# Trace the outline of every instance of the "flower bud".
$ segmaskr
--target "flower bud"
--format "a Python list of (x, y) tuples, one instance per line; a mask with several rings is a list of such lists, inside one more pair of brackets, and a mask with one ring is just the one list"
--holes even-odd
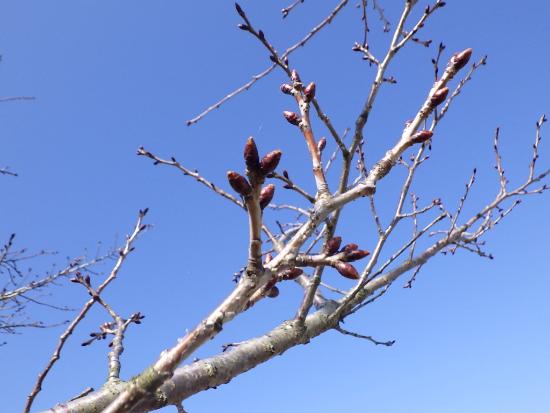
[(317, 146), (319, 153), (321, 153), (324, 149), (326, 146), (327, 141), (325, 137), (323, 137), (318, 141)]
[(430, 106), (434, 107), (440, 104), (445, 100), (447, 96), (449, 91), (449, 87), (443, 87), (434, 92), (430, 99)]
[(275, 298), (280, 294), (279, 289), (277, 286), (273, 286), (272, 288), (267, 291), (266, 296), (270, 298)]
[(412, 135), (410, 139), (412, 143), (422, 143), (428, 140), (433, 136), (433, 132), (428, 130), (421, 130)]
[(260, 169), (261, 173), (265, 176), (274, 171), (278, 165), (282, 154), (281, 150), (274, 150), (263, 157), (260, 163)]
[(285, 111), (284, 110), (283, 115), (287, 121), (291, 124), (298, 126), (300, 125), (301, 119), (299, 115), (294, 112), (289, 111)]
[(279, 279), (282, 280), (293, 280), (295, 279), (302, 274), (303, 274), (303, 270), (299, 268), (292, 268), (290, 269), (285, 271), (279, 274)]
[(346, 262), (340, 262), (340, 261), (336, 263), (336, 268), (339, 273), (343, 276), (347, 278), (355, 280), (359, 279), (359, 275), (357, 271), (354, 266)]
[(244, 196), (250, 195), (252, 189), (246, 178), (245, 178), (236, 172), (232, 171), (228, 171), (227, 176), (229, 183), (234, 190), (241, 195)]
[(340, 247), (342, 240), (342, 239), (339, 235), (328, 240), (325, 247), (325, 254), (329, 256), (334, 254), (337, 252)]
[(265, 256), (264, 261), (264, 265), (269, 263), (273, 258), (272, 254), (271, 253), (267, 253)]
[(316, 86), (314, 82), (312, 82), (303, 90), (305, 100), (306, 102), (310, 102), (315, 96)]
[(469, 61), (472, 54), (473, 50), (471, 47), (460, 52), (455, 53), (451, 58), (450, 62), (449, 64), (453, 66), (455, 70), (459, 70), (465, 66), (468, 62)]
[(346, 244), (342, 249), (342, 252), (350, 253), (350, 252), (358, 249), (358, 245), (354, 243), (348, 243), (350, 244)]
[(238, 28), (244, 31), (250, 31), (250, 27), (248, 25), (244, 24), (238, 24)]
[(288, 95), (292, 95), (293, 88), (291, 85), (287, 84), (282, 84), (280, 87), (281, 92)]
[(370, 253), (370, 252), (366, 250), (353, 250), (346, 255), (346, 259), (349, 263), (350, 262), (362, 259), (371, 254)]
[(259, 201), (260, 207), (262, 210), (270, 203), (273, 198), (275, 190), (275, 186), (273, 184), (269, 184), (262, 189), (259, 197)]
[(260, 167), (258, 150), (254, 140), (252, 137), (249, 137), (245, 145), (244, 150), (244, 158), (248, 171), (258, 171)]
[(245, 18), (246, 17), (244, 12), (240, 5), (237, 3), (235, 3), (235, 7), (238, 14), (243, 18)]

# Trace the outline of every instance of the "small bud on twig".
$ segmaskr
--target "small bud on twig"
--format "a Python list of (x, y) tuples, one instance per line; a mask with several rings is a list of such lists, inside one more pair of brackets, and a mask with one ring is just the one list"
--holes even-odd
[(265, 176), (274, 171), (278, 165), (282, 154), (281, 150), (274, 150), (263, 157), (260, 163), (260, 167), (261, 173)]
[(455, 53), (451, 58), (450, 63), (454, 68), (457, 71), (464, 67), (468, 62), (469, 61), (472, 54), (473, 50), (472, 48), (468, 48), (460, 52)]
[(273, 258), (272, 254), (271, 253), (267, 253), (265, 256), (264, 261), (264, 265), (269, 263)]
[(430, 106), (434, 107), (440, 104), (445, 100), (447, 96), (449, 91), (449, 87), (443, 87), (434, 92), (430, 99)]
[(350, 252), (358, 249), (358, 245), (354, 243), (348, 243), (350, 244), (346, 244), (342, 249), (342, 252), (350, 253)]
[(248, 25), (244, 24), (238, 24), (238, 28), (244, 31), (250, 31), (250, 27)]
[(291, 85), (287, 84), (282, 84), (280, 87), (281, 92), (288, 95), (292, 95), (293, 88)]
[(252, 189), (246, 178), (242, 176), (236, 172), (232, 171), (228, 171), (227, 176), (229, 183), (234, 190), (241, 195), (244, 196), (250, 195)]
[(371, 254), (370, 253), (370, 252), (366, 250), (355, 250), (350, 252), (346, 255), (346, 259), (349, 263), (350, 262), (362, 259)]
[(314, 82), (312, 82), (303, 90), (305, 100), (306, 102), (310, 102), (315, 96), (316, 86)]
[(359, 279), (359, 275), (357, 271), (354, 266), (346, 262), (340, 262), (340, 261), (336, 263), (336, 268), (339, 273), (343, 276), (347, 278), (356, 280)]
[(302, 270), (298, 268), (293, 268), (288, 270), (287, 270), (279, 274), (279, 279), (282, 280), (293, 280), (302, 274), (303, 274), (303, 270)]
[(267, 297), (271, 298), (275, 298), (280, 294), (279, 289), (277, 286), (273, 286), (271, 289), (270, 288), (266, 294)]
[(244, 154), (243, 154), (246, 165), (249, 171), (258, 171), (260, 167), (258, 150), (254, 140), (252, 137), (249, 137), (245, 145), (244, 150)]
[(326, 146), (327, 141), (325, 137), (322, 137), (319, 141), (317, 145), (317, 147), (320, 154), (324, 149)]
[(428, 140), (433, 136), (433, 132), (428, 130), (421, 130), (412, 135), (410, 139), (412, 143), (422, 143)]
[(273, 198), (275, 190), (275, 186), (273, 184), (269, 184), (262, 189), (259, 197), (259, 201), (260, 207), (262, 210), (270, 203)]
[(334, 254), (337, 252), (340, 247), (342, 240), (342, 239), (339, 235), (328, 240), (325, 247), (325, 254), (329, 256)]
[(285, 111), (284, 110), (283, 115), (287, 121), (291, 124), (298, 126), (300, 125), (301, 119), (299, 115), (294, 112), (289, 111)]
[(243, 10), (239, 4), (237, 3), (235, 3), (235, 7), (238, 14), (243, 18), (247, 17), (246, 16)]

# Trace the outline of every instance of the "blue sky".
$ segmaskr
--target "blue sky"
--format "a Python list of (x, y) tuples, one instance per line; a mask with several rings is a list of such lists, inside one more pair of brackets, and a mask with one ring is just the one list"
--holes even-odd
[[(9, 165), (20, 177), (0, 177), (2, 190), (0, 237), (16, 232), (19, 246), (60, 251), (58, 256), (39, 260), (34, 269), (44, 271), (72, 256), (113, 245), (131, 228), (139, 208), (150, 207), (148, 222), (155, 227), (138, 241), (136, 250), (105, 297), (124, 315), (140, 310), (147, 318), (129, 331), (123, 361), (124, 378), (139, 372), (211, 310), (232, 289), (231, 275), (245, 263), (247, 235), (245, 214), (170, 168), (157, 167), (134, 154), (140, 144), (162, 157), (172, 156), (226, 188), (225, 171), (242, 168), (242, 144), (253, 134), (262, 153), (280, 147), (284, 152), (282, 166), (307, 188), (313, 187), (305, 147), (297, 131), (282, 120), (281, 111), (294, 108), (290, 99), (277, 90), (284, 77), (278, 71), (195, 126), (185, 127), (185, 121), (268, 65), (267, 54), (252, 38), (234, 27), (239, 21), (231, 2), (125, 1), (42, 1), (0, 2), (0, 96), (35, 95), (36, 101), (0, 104), (0, 166)], [(346, 324), (350, 329), (382, 339), (396, 339), (396, 345), (386, 349), (331, 332), (215, 389), (199, 394), (184, 403), (188, 412), (239, 412), (250, 406), (261, 412), (354, 410), (385, 412), (547, 412), (550, 405), (550, 305), (547, 297), (550, 287), (548, 195), (530, 198), (487, 238), (488, 248), (497, 258), (491, 262), (462, 252), (453, 257), (438, 256), (425, 267), (412, 291), (397, 287)], [(495, 196), (498, 183), (493, 167), (492, 135), (496, 125), (501, 127), (502, 152), (512, 184), (526, 176), (536, 118), (550, 112), (548, 66), (550, 6), (543, 2), (483, 2), (451, 1), (431, 18), (420, 36), (447, 44), (445, 59), (454, 51), (474, 47), (474, 59), (489, 54), (488, 65), (477, 73), (436, 133), (430, 161), (420, 171), (414, 190), (426, 203), (439, 196), (450, 206), (455, 205), (474, 166), (480, 173), (467, 210), (473, 212)], [(316, 80), (319, 100), (339, 130), (352, 126), (375, 72), (350, 49), (362, 37), (360, 13), (353, 2), (310, 44), (290, 57), (305, 81)], [(384, 86), (366, 130), (368, 163), (372, 164), (388, 149), (423, 100), (433, 81), (430, 59), (436, 51), (410, 43), (388, 69), (399, 84)], [(48, 379), (34, 406), (38, 410), (71, 398), (88, 386), (99, 387), (106, 375), (106, 344), (78, 345), (108, 317), (97, 308), (86, 318)], [(6, 337), (8, 345), (0, 348), (2, 406), (8, 411), (20, 411), (38, 373), (52, 353), (60, 328)], [(328, 13), (337, 2), (305, 2), (282, 22), (279, 11), (287, 2), (242, 2), (242, 6), (280, 51), (295, 42)], [(301, 293), (295, 285), (284, 285), (280, 298), (264, 302), (227, 326), (219, 336), (196, 353), (201, 358), (218, 353), (222, 344), (260, 335), (293, 315)], [(374, 236), (366, 202), (352, 206), (339, 231), (345, 238), (371, 250)], [(404, 171), (396, 171), (379, 185), (379, 205), (383, 218), (394, 208), (395, 194)], [(71, 284), (54, 289), (49, 302), (79, 307), (88, 297), (82, 288)], [(370, 17), (372, 50), (380, 56), (389, 40), (372, 11)], [(34, 314), (51, 322), (70, 315), (37, 308)], [(277, 184), (276, 202), (302, 202)], [(393, 23), (401, 10), (393, 2), (380, 0)], [(539, 167), (549, 166), (549, 144), (543, 141)], [(326, 278), (343, 287), (350, 285), (329, 272)], [(410, 228), (404, 228), (390, 246), (409, 236)], [(420, 1), (411, 23), (427, 2)]]

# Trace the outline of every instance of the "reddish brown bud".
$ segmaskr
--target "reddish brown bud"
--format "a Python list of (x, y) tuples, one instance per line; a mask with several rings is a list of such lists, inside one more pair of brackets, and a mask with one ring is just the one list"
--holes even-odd
[(241, 195), (245, 196), (249, 195), (252, 191), (252, 189), (246, 178), (245, 178), (236, 172), (232, 171), (228, 171), (227, 176), (229, 183), (234, 190)]
[(342, 239), (339, 235), (328, 240), (325, 247), (325, 254), (330, 256), (336, 253), (340, 247), (342, 240)]
[(292, 280), (303, 274), (303, 270), (302, 270), (298, 268), (294, 268), (287, 270), (279, 274), (279, 279), (282, 280)]
[(245, 145), (244, 150), (244, 158), (248, 171), (257, 171), (260, 167), (258, 150), (254, 140), (252, 137), (249, 137)]
[(279, 289), (277, 286), (273, 286), (272, 288), (267, 291), (266, 296), (270, 298), (275, 298), (280, 294)]
[(264, 260), (264, 264), (268, 264), (273, 258), (271, 253), (267, 253), (265, 256)]
[(287, 121), (291, 124), (298, 126), (300, 124), (301, 120), (300, 116), (294, 112), (289, 111), (285, 111), (284, 110), (283, 115)]
[(443, 87), (434, 92), (430, 99), (430, 104), (432, 107), (441, 104), (446, 98), (448, 94), (449, 90), (449, 88), (445, 87)]
[(269, 184), (262, 189), (259, 197), (259, 201), (260, 207), (262, 210), (270, 203), (273, 198), (275, 190), (275, 186), (273, 184)]
[(314, 82), (312, 82), (303, 90), (305, 100), (306, 102), (310, 102), (315, 96), (316, 86)]
[(340, 261), (336, 263), (336, 268), (339, 273), (343, 276), (347, 278), (355, 280), (359, 279), (359, 275), (357, 271), (354, 266), (346, 262), (340, 262)]
[(350, 253), (350, 252), (358, 249), (358, 245), (354, 243), (348, 243), (350, 244), (346, 244), (342, 249), (342, 252)]
[(327, 141), (325, 137), (323, 137), (318, 141), (317, 145), (318, 151), (321, 153), (324, 149), (326, 146)]
[(294, 68), (291, 73), (291, 79), (294, 83), (295, 82), (301, 83), (301, 81), (300, 77), (298, 73)]
[(350, 262), (362, 259), (371, 254), (370, 253), (370, 252), (366, 250), (353, 250), (346, 255), (346, 259), (349, 263)]
[(280, 87), (281, 92), (288, 95), (292, 95), (293, 88), (291, 85), (287, 84), (282, 84)]
[(412, 135), (410, 139), (412, 143), (422, 143), (428, 140), (433, 136), (433, 132), (428, 130), (421, 130)]
[(455, 53), (451, 58), (450, 63), (454, 68), (457, 71), (464, 67), (468, 62), (469, 61), (472, 54), (473, 50), (471, 47), (460, 52)]
[(279, 150), (274, 150), (263, 157), (260, 163), (260, 170), (263, 175), (267, 175), (275, 170), (278, 165), (282, 155), (282, 152)]

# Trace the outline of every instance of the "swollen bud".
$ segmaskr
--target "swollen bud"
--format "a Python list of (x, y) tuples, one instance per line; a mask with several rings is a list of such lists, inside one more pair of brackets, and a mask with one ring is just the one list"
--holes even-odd
[(355, 250), (350, 252), (346, 255), (346, 259), (349, 263), (350, 262), (362, 259), (371, 254), (370, 253), (370, 252), (366, 250)]
[(342, 249), (342, 252), (350, 253), (351, 252), (358, 249), (358, 245), (354, 243), (348, 243), (350, 244), (346, 244)]
[(316, 86), (314, 82), (312, 82), (303, 90), (305, 100), (306, 102), (310, 102), (315, 96)]
[(337, 236), (328, 240), (325, 247), (325, 254), (329, 256), (335, 254), (338, 250), (340, 247), (342, 241), (342, 237)]
[(267, 297), (271, 298), (275, 298), (280, 294), (279, 289), (277, 286), (273, 286), (271, 289), (270, 288), (266, 294)]
[(303, 274), (303, 270), (302, 270), (298, 268), (294, 268), (287, 270), (279, 274), (279, 279), (282, 280), (293, 280), (295, 279), (302, 274)]
[(262, 189), (259, 197), (259, 201), (260, 207), (262, 210), (270, 203), (273, 198), (275, 190), (275, 186), (273, 184), (269, 184)]
[(274, 171), (278, 165), (282, 154), (281, 150), (274, 150), (263, 157), (260, 163), (260, 169), (261, 173), (265, 176)]
[(227, 176), (229, 183), (234, 190), (241, 195), (244, 196), (250, 195), (252, 189), (246, 178), (245, 178), (236, 172), (232, 171), (228, 171)]
[(250, 27), (248, 25), (244, 24), (238, 24), (238, 28), (244, 31), (250, 31)]
[(244, 150), (244, 158), (248, 171), (257, 171), (260, 167), (258, 150), (255, 142), (252, 137), (249, 137), (245, 145)]
[(445, 100), (447, 96), (449, 91), (449, 87), (443, 87), (434, 92), (431, 98), (430, 99), (430, 106), (436, 106), (440, 104)]
[(347, 278), (355, 280), (359, 279), (359, 275), (357, 271), (354, 266), (346, 262), (337, 262), (336, 264), (336, 268), (339, 273), (343, 276)]
[(287, 84), (282, 84), (280, 87), (281, 92), (288, 95), (292, 95), (292, 92), (293, 88), (291, 85)]
[(428, 130), (421, 130), (412, 135), (410, 139), (412, 143), (421, 143), (425, 142), (430, 139), (433, 135), (433, 132)]
[(283, 115), (287, 121), (291, 124), (298, 126), (300, 124), (301, 120), (300, 116), (294, 112), (289, 111), (285, 111), (284, 110)]
[(317, 147), (320, 154), (324, 149), (326, 146), (327, 141), (325, 137), (322, 137), (317, 144)]
[(471, 47), (460, 52), (455, 53), (451, 58), (450, 63), (454, 68), (457, 71), (464, 67), (468, 62), (469, 61), (472, 54), (473, 49)]

